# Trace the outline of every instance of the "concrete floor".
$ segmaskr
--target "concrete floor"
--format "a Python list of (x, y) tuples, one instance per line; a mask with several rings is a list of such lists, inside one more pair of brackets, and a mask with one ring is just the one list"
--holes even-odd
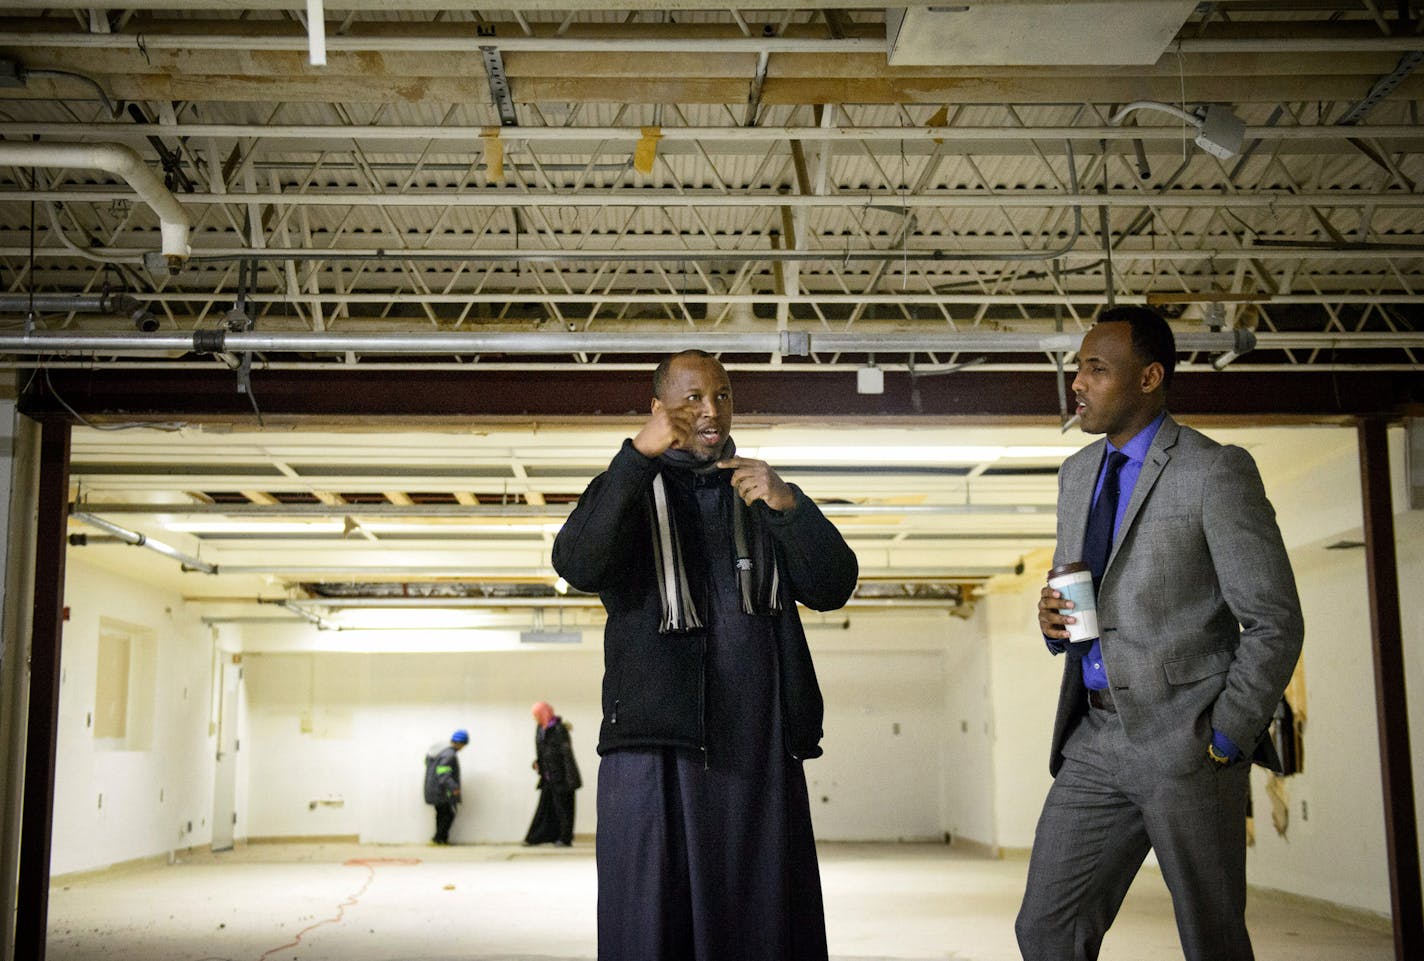
[[(225, 853), (194, 852), (167, 866), (128, 868), (59, 880), (50, 892), (49, 961), (545, 961), (594, 958), (595, 875), (591, 843), (569, 849), (473, 846), (443, 848), (341, 844), (256, 844)], [(820, 847), (831, 957), (837, 961), (1017, 961), (1012, 928), (1027, 865), (1023, 860), (991, 860), (938, 845), (826, 844)], [(1322, 916), (1320, 910), (1274, 895), (1255, 895), (1248, 913), (1258, 961), (1390, 961), (1394, 952), (1387, 927), (1377, 922), (1363, 926)], [(1166, 891), (1157, 873), (1142, 874), (1104, 946), (1102, 961), (1155, 961), (1181, 958)]]

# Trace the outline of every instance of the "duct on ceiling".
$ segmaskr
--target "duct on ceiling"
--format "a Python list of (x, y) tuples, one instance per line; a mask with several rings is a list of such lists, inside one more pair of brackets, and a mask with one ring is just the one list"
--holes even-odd
[(159, 217), (162, 237), (161, 250), (171, 270), (181, 266), (190, 255), (189, 236), (191, 225), (188, 215), (180, 203), (132, 148), (119, 144), (45, 143), (0, 142), (0, 166), (97, 169), (122, 177)]

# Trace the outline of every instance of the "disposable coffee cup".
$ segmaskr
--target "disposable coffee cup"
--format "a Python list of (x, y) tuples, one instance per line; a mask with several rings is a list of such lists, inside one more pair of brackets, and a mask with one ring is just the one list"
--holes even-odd
[(1060, 612), (1074, 618), (1076, 622), (1063, 625), (1068, 632), (1070, 641), (1076, 642), (1093, 640), (1099, 636), (1099, 631), (1092, 574), (1088, 564), (1081, 562), (1073, 562), (1050, 569), (1048, 576), (1048, 585), (1061, 594), (1063, 598), (1073, 602), (1073, 608)]

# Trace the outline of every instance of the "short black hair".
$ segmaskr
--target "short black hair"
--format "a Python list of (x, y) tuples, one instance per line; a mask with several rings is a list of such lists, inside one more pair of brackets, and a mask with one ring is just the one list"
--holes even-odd
[(1131, 330), (1131, 340), (1134, 351), (1145, 363), (1159, 362), (1164, 370), (1163, 389), (1170, 387), (1176, 363), (1175, 339), (1169, 324), (1159, 312), (1148, 306), (1127, 305), (1110, 307), (1101, 312), (1096, 323), (1122, 322), (1129, 323)]
[(704, 350), (694, 348), (690, 348), (671, 355), (666, 358), (659, 364), (654, 373), (652, 385), (654, 398), (661, 399), (662, 392), (667, 375), (673, 362), (680, 358), (693, 357), (712, 360), (720, 365), (720, 361), (712, 354)]

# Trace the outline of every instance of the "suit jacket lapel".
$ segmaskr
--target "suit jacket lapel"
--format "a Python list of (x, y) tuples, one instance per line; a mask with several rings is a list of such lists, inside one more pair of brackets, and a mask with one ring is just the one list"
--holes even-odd
[(1171, 457), (1170, 450), (1176, 444), (1180, 428), (1170, 415), (1166, 415), (1150, 446), (1130, 497), (1128, 505), (1116, 532), (1106, 569), (1110, 569), (1126, 533), (1134, 522), (1141, 508)]
[(1064, 506), (1064, 530), (1075, 532), (1074, 541), (1075, 553), (1071, 559), (1082, 560), (1082, 550), (1097, 477), (1101, 469), (1105, 441), (1099, 440), (1085, 449), (1086, 453), (1074, 463), (1072, 471), (1065, 479), (1064, 490), (1069, 493)]

